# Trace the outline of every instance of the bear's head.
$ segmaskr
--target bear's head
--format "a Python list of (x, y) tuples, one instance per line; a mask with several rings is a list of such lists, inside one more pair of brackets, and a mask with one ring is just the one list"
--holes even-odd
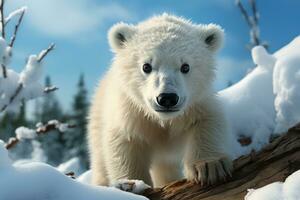
[(187, 20), (167, 14), (153, 17), (143, 22), (136, 25), (131, 25), (123, 23), (116, 24), (110, 29), (108, 37), (111, 48), (115, 55), (113, 62), (113, 68), (116, 72), (118, 81), (122, 90), (131, 101), (148, 115), (156, 117), (162, 120), (167, 120), (172, 119), (180, 115), (197, 103), (212, 94), (212, 83), (215, 75), (214, 58), (215, 53), (221, 46), (223, 39), (223, 31), (218, 25), (210, 24), (206, 25), (198, 24), (194, 24)]

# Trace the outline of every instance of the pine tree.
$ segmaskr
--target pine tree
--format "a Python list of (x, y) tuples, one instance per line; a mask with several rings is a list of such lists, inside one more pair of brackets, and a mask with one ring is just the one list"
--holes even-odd
[[(15, 131), (18, 127), (23, 126), (29, 126), (31, 122), (27, 119), (26, 114), (26, 103), (23, 101), (21, 106), (17, 112), (8, 112), (4, 113), (2, 117), (0, 119), (0, 139), (6, 141), (11, 137), (15, 137)], [(26, 140), (27, 141), (24, 141), (17, 146), (20, 148), (13, 148), (10, 152), (9, 150), (10, 156), (13, 160), (28, 158), (29, 158), (31, 151), (32, 151), (32, 147), (30, 142)]]
[(69, 153), (66, 158), (66, 160), (71, 158), (74, 157), (79, 157), (83, 167), (86, 168), (88, 167), (88, 160), (87, 149), (86, 136), (87, 114), (88, 108), (87, 91), (85, 87), (84, 76), (85, 75), (81, 74), (77, 85), (77, 92), (74, 97), (74, 99), (72, 105), (72, 109), (73, 109), (71, 117), (72, 121), (76, 126), (76, 127), (72, 132), (66, 133), (64, 134), (66, 141), (66, 148), (68, 149)]
[[(40, 141), (42, 145), (42, 147), (48, 159), (48, 163), (55, 165), (60, 164), (63, 160), (65, 148), (64, 150), (64, 143), (63, 134), (56, 130), (54, 130), (49, 133), (43, 136), (38, 138)], [(45, 123), (49, 121), (49, 120), (53, 120), (55, 119), (60, 121), (64, 118), (62, 109), (59, 102), (56, 97), (55, 93), (49, 93), (46, 98), (43, 98), (41, 104), (40, 102), (36, 102), (35, 109), (35, 117), (36, 117), (35, 121)], [(47, 87), (51, 86), (51, 80), (49, 76), (46, 76), (45, 81), (45, 87)]]

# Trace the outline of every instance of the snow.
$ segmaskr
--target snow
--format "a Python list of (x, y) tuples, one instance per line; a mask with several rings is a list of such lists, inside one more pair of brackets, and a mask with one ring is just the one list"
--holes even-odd
[(3, 141), (0, 141), (0, 189), (0, 199), (12, 199), (16, 200), (31, 199), (63, 200), (67, 199), (78, 200), (100, 200), (98, 199), (113, 200), (125, 199), (132, 200), (145, 200), (147, 198), (119, 190), (111, 187), (93, 186), (82, 183), (68, 177), (49, 165), (42, 163), (38, 163), (34, 162), (16, 165), (12, 165), (5, 148)]
[[(30, 55), (25, 67), (22, 72), (18, 73), (11, 69), (9, 65), (12, 55), (12, 50), (4, 39), (0, 37), (0, 91), (0, 110), (9, 110), (13, 111), (19, 108), (22, 100), (26, 100), (25, 101), (39, 97), (44, 95), (44, 88), (40, 81), (43, 74), (43, 70), (42, 65), (38, 60), (38, 56), (34, 55)], [(25, 8), (22, 8), (9, 15), (9, 17), (13, 17), (23, 12)], [(17, 93), (17, 88), (21, 88), (20, 92)], [(4, 71), (3, 67), (6, 69)]]
[(77, 179), (78, 181), (83, 183), (90, 184), (91, 184), (91, 177), (92, 175), (91, 170), (87, 170), (87, 171), (80, 175)]
[(275, 102), (276, 118), (276, 122), (275, 133), (281, 133), (286, 132), (289, 128), (299, 123), (300, 115), (300, 56), (292, 53), (279, 60), (276, 64), (274, 68), (273, 81), (274, 88), (274, 92), (276, 95)]
[(40, 62), (38, 62), (38, 59), (36, 55), (31, 55), (28, 60), (26, 65), (23, 71), (21, 72), (20, 77), (20, 82), (24, 84), (25, 85), (35, 84), (39, 80), (42, 75), (42, 68)]
[(26, 139), (32, 139), (36, 137), (37, 135), (35, 130), (27, 128), (28, 127), (20, 127), (16, 129), (15, 134), (16, 132), (16, 136), (19, 140)]
[(6, 24), (13, 18), (19, 15), (20, 15), (27, 10), (27, 7), (25, 6), (23, 7), (22, 7), (12, 12), (6, 17), (4, 21), (5, 21), (5, 25)]
[(83, 173), (83, 170), (80, 164), (80, 159), (77, 157), (71, 159), (70, 160), (59, 165), (57, 168), (59, 171), (65, 174), (70, 172), (74, 172), (75, 173), (75, 177)]
[[(0, 162), (1, 160), (0, 165), (0, 171), (4, 170), (10, 167), (12, 163), (8, 156), (8, 152), (7, 151), (4, 147), (5, 145), (3, 141), (1, 139), (0, 142)], [(2, 178), (1, 175), (0, 177)]]
[(62, 123), (57, 120), (52, 120), (48, 121), (48, 124), (51, 125), (55, 125), (56, 129), (57, 129), (61, 132), (65, 132), (69, 130), (70, 128), (69, 129), (69, 124), (65, 123)]
[(300, 169), (292, 174), (286, 179), (284, 183), (280, 182), (276, 182), (263, 187), (258, 189), (250, 189), (245, 197), (245, 200), (295, 200), (299, 200), (300, 198), (300, 192), (299, 188), (300, 184)]
[[(284, 133), (290, 128), (300, 122), (300, 53), (300, 35), (283, 48), (273, 54), (269, 54), (263, 47), (257, 46), (252, 49), (252, 57), (253, 61), (257, 66), (238, 83), (230, 87), (219, 92), (220, 99), (224, 105), (226, 114), (230, 125), (230, 130), (232, 134), (232, 147), (231, 151), (234, 158), (247, 154), (254, 150), (258, 151), (268, 143), (271, 135)], [(249, 137), (253, 140), (250, 145), (242, 147), (236, 140), (242, 137)]]

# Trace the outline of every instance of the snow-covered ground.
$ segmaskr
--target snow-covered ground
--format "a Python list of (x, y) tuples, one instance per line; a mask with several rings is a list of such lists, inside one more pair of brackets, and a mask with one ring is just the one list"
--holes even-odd
[(300, 184), (300, 170), (295, 172), (286, 179), (284, 183), (280, 182), (276, 182), (263, 187), (255, 190), (253, 189), (248, 190), (248, 194), (246, 195), (245, 200), (299, 200), (300, 198), (300, 190), (299, 192)]
[(12, 161), (9, 159), (7, 150), (5, 149), (3, 141), (0, 141), (0, 200), (30, 200), (64, 200), (68, 199), (77, 200), (97, 200), (101, 199), (110, 200), (118, 200), (122, 199), (135, 200), (144, 200), (148, 198), (127, 192), (122, 191), (113, 187), (92, 186), (75, 180), (65, 175), (49, 165), (42, 163), (37, 163), (35, 162), (16, 165), (13, 165)]

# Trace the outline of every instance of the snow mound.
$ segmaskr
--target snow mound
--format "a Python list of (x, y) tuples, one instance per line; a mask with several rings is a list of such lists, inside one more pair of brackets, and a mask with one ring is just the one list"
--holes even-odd
[(300, 61), (300, 55), (295, 53), (291, 51), (288, 55), (286, 55), (279, 60), (276, 64), (274, 68), (273, 81), (274, 88), (273, 89), (276, 95), (275, 102), (276, 118), (276, 122), (275, 133), (281, 133), (286, 132), (289, 128), (295, 125), (300, 122)]
[[(290, 128), (300, 122), (300, 35), (290, 43), (272, 55), (267, 52), (263, 47), (257, 46), (252, 49), (252, 57), (253, 61), (257, 66), (243, 79), (234, 85), (219, 92), (219, 95), (223, 103), (233, 137), (232, 146), (232, 153), (234, 158), (250, 153), (253, 149), (257, 151), (269, 143), (270, 138), (272, 134), (278, 134), (286, 132)], [(251, 138), (252, 142), (247, 146), (242, 146), (235, 141), (244, 137)]]
[(19, 165), (12, 165), (10, 160), (8, 157), (3, 141), (0, 141), (0, 189), (0, 199), (11, 199), (15, 200), (34, 199), (61, 200), (71, 199), (74, 200), (100, 200), (98, 199), (113, 200), (125, 199), (132, 200), (145, 200), (147, 198), (119, 190), (115, 188), (109, 187), (93, 186), (81, 183), (68, 177), (49, 165), (42, 163), (33, 163), (35, 162)]
[(295, 172), (286, 179), (284, 183), (280, 182), (276, 182), (263, 187), (258, 189), (252, 189), (248, 190), (248, 194), (245, 196), (245, 200), (299, 200), (300, 198), (300, 192), (299, 188), (300, 184), (300, 170)]

